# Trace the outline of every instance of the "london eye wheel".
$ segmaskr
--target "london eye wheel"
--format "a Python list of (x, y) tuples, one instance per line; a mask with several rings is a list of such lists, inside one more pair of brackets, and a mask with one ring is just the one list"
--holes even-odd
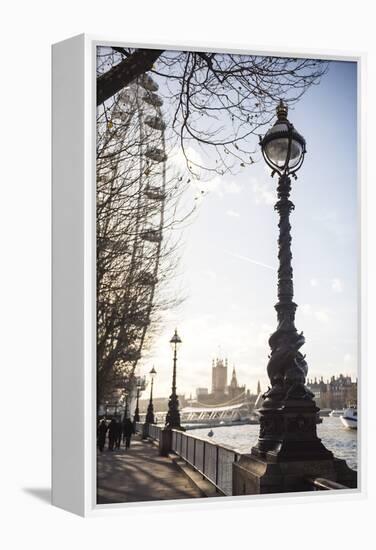
[(123, 388), (125, 378), (129, 381), (133, 376), (152, 322), (161, 256), (167, 191), (166, 164), (167, 160), (165, 126), (162, 110), (163, 99), (158, 95), (158, 85), (149, 75), (144, 75), (116, 95), (110, 106), (106, 105), (98, 111), (97, 126), (97, 350), (98, 384), (112, 388)]

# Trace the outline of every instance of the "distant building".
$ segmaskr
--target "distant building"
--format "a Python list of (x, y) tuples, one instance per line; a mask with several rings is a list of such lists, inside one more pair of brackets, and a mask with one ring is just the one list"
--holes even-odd
[(233, 400), (241, 396), (244, 398), (245, 393), (246, 389), (245, 385), (241, 386), (238, 385), (238, 383), (236, 375), (235, 367), (233, 367), (232, 376), (230, 383), (228, 387), (228, 395), (231, 400)]
[(257, 396), (252, 395), (245, 385), (239, 385), (237, 378), (235, 367), (233, 367), (230, 383), (228, 384), (228, 358), (216, 358), (212, 363), (212, 384), (211, 393), (209, 393), (207, 388), (196, 388), (197, 404), (202, 406), (211, 406), (232, 405), (244, 402), (253, 404)]
[(312, 392), (317, 405), (319, 408), (342, 409), (350, 404), (357, 402), (357, 381), (353, 382), (350, 376), (345, 376), (341, 374), (337, 377), (333, 376), (329, 379), (325, 383), (322, 376), (320, 380), (315, 379), (307, 380), (307, 386)]
[(329, 408), (325, 405), (326, 401), (327, 386), (322, 377), (319, 382), (316, 377), (314, 379), (308, 380), (306, 384), (308, 389), (314, 394), (314, 399), (317, 405), (320, 409), (325, 408)]
[(227, 372), (228, 362), (226, 358), (225, 360), (217, 358), (216, 361), (212, 360), (212, 394), (219, 397), (224, 395), (226, 390), (227, 382)]

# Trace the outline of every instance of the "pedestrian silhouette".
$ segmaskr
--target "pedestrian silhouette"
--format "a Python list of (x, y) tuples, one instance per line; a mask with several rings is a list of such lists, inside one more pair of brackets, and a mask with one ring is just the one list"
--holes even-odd
[(103, 452), (105, 443), (107, 429), (108, 429), (106, 421), (103, 418), (98, 425), (97, 435), (98, 441), (98, 445), (100, 452)]
[(108, 450), (113, 451), (118, 432), (118, 423), (115, 418), (112, 418), (109, 424), (108, 429), (108, 436), (109, 440), (108, 445)]
[(130, 446), (131, 440), (132, 435), (135, 433), (134, 425), (131, 420), (128, 418), (124, 420), (123, 431), (125, 442), (125, 447), (127, 450)]

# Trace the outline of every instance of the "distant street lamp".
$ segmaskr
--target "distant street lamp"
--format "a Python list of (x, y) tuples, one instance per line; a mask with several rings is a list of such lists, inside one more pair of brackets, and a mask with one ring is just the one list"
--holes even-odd
[(146, 417), (145, 422), (148, 424), (154, 424), (155, 422), (153, 403), (153, 388), (154, 380), (156, 373), (155, 368), (153, 367), (150, 372), (151, 383), (150, 394), (149, 405), (148, 405)]
[(173, 364), (172, 387), (172, 392), (169, 399), (168, 406), (168, 411), (166, 416), (166, 420), (165, 424), (166, 428), (175, 429), (181, 429), (178, 397), (176, 391), (176, 377), (177, 355), (177, 350), (182, 342), (176, 330), (175, 330), (174, 334), (170, 341), (173, 351)]
[(107, 400), (105, 403), (105, 417), (107, 420), (108, 412), (108, 407), (109, 403)]
[(124, 390), (125, 408), (124, 407), (123, 423), (128, 417), (128, 398), (129, 394), (128, 390)]
[(290, 224), (289, 216), (295, 205), (289, 200), (291, 188), (291, 176), (296, 179), (296, 173), (303, 164), (306, 151), (305, 139), (296, 130), (287, 118), (288, 108), (281, 100), (277, 110), (277, 120), (260, 141), (263, 156), (266, 162), (272, 169), (272, 176), (276, 173), (280, 176), (277, 189), (278, 200), (274, 208), (279, 214), (279, 237), (278, 301), (275, 306), (278, 320), (277, 330), (270, 336), (269, 343), (271, 350), (267, 370), (271, 385), (264, 395), (265, 400), (260, 411), (260, 432), (257, 445), (252, 449), (252, 454), (265, 458), (266, 453), (273, 453), (283, 457), (298, 460), (307, 457), (314, 459), (333, 456), (321, 443), (316, 434), (316, 416), (318, 411), (311, 392), (305, 385), (308, 368), (305, 358), (299, 350), (305, 341), (303, 334), (298, 332), (295, 326), (295, 314), (297, 306), (293, 300), (293, 279)]
[(137, 384), (136, 403), (136, 407), (135, 409), (133, 422), (138, 422), (140, 421), (139, 408), (139, 401), (141, 386), (141, 382), (139, 378), (138, 377)]

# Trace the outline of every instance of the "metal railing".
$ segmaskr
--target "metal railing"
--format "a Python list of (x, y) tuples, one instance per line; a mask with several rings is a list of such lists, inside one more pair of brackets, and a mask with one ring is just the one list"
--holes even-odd
[(135, 422), (135, 431), (139, 433), (142, 433), (143, 427), (143, 423), (141, 422)]
[[(135, 425), (136, 432), (138, 432), (142, 434), (144, 434), (151, 439), (159, 441), (159, 435), (164, 426), (160, 425), (152, 424), (145, 424), (141, 422), (136, 422)], [(144, 427), (145, 425), (146, 432), (144, 432)]]
[[(233, 450), (222, 445), (218, 445), (206, 440), (179, 430), (172, 430), (172, 451), (190, 465), (204, 477), (214, 485), (218, 492), (228, 496), (232, 494), (232, 481), (233, 463), (239, 459), (240, 455)], [(148, 424), (146, 430), (146, 435), (152, 439), (159, 441), (160, 432), (165, 427), (153, 424)], [(143, 429), (144, 423), (136, 423), (136, 431), (143, 433)]]
[(240, 455), (233, 450), (222, 445), (218, 445), (206, 440), (179, 430), (172, 430), (172, 448), (173, 452), (182, 458), (216, 487), (217, 491), (225, 495), (232, 495), (232, 481), (233, 463), (237, 461)]
[(148, 427), (148, 436), (152, 439), (159, 441), (160, 431), (161, 433), (162, 427), (163, 426), (160, 426), (153, 424), (149, 424)]

